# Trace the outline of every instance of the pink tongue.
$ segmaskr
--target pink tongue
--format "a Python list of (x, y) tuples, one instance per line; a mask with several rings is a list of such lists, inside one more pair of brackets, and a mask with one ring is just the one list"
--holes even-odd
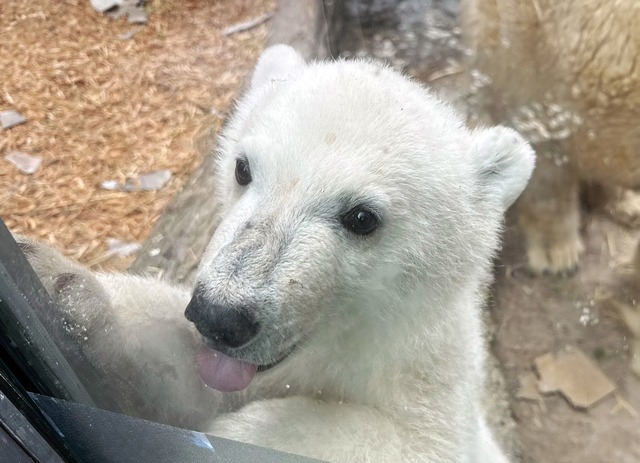
[(230, 357), (206, 346), (202, 346), (196, 355), (196, 364), (200, 376), (206, 385), (215, 389), (225, 392), (239, 391), (247, 387), (254, 377), (257, 371), (257, 365), (244, 362)]

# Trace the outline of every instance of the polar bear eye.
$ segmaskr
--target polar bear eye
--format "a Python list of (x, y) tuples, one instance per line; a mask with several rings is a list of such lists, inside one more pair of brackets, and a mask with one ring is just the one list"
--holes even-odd
[(357, 206), (345, 214), (342, 218), (342, 223), (347, 229), (356, 234), (362, 235), (366, 235), (371, 233), (378, 227), (379, 221), (376, 213), (363, 206)]
[(236, 161), (235, 176), (236, 180), (239, 185), (244, 186), (248, 185), (252, 180), (250, 169), (248, 162), (246, 158), (237, 158)]

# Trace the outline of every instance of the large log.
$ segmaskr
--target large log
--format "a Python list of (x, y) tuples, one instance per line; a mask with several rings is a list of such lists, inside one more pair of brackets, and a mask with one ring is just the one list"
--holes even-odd
[[(218, 223), (217, 211), (214, 206), (215, 202), (215, 160), (214, 149), (210, 148), (201, 165), (195, 170), (182, 190), (171, 201), (159, 219), (129, 270), (133, 273), (142, 273), (154, 275), (176, 283), (191, 285), (194, 281), (195, 271), (199, 261)], [(320, 0), (280, 0), (277, 10), (271, 20), (268, 45), (282, 43), (292, 45), (307, 59), (323, 58), (329, 54), (328, 49), (327, 14), (332, 15), (333, 9), (328, 1), (326, 5)], [(215, 139), (209, 145), (215, 147)]]

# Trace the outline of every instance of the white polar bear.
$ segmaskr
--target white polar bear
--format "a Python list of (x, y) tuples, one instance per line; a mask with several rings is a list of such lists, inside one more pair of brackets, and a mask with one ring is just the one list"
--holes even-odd
[(506, 463), (486, 426), (480, 404), (485, 354), (480, 316), (483, 289), (490, 280), (491, 261), (498, 244), (503, 213), (523, 190), (535, 164), (531, 149), (516, 132), (502, 127), (469, 131), (458, 115), (416, 83), (383, 66), (361, 60), (306, 64), (292, 48), (280, 45), (267, 50), (259, 60), (250, 86), (226, 129), (220, 151), (219, 178), (222, 221), (204, 255), (191, 301), (187, 290), (142, 277), (91, 273), (44, 246), (20, 237), (23, 250), (64, 312), (52, 332), (100, 405), (246, 442), (336, 462)]

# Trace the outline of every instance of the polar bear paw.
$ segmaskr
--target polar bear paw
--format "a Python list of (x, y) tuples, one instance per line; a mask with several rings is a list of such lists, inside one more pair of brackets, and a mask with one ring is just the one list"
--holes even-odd
[(88, 270), (65, 257), (52, 247), (21, 235), (14, 235), (15, 240), (59, 310), (57, 314), (49, 314), (41, 320), (59, 324), (56, 326), (47, 326), (50, 332), (58, 332), (61, 325), (66, 328), (67, 334), (73, 337), (83, 336), (83, 330), (86, 335), (87, 327), (104, 324), (104, 318), (109, 309), (110, 299), (97, 278)]
[(572, 275), (577, 269), (580, 257), (584, 250), (584, 246), (579, 236), (574, 238), (560, 239), (555, 238), (547, 243), (543, 244), (539, 242), (530, 243), (527, 248), (528, 263), (531, 271), (536, 275), (547, 274), (566, 276)]

